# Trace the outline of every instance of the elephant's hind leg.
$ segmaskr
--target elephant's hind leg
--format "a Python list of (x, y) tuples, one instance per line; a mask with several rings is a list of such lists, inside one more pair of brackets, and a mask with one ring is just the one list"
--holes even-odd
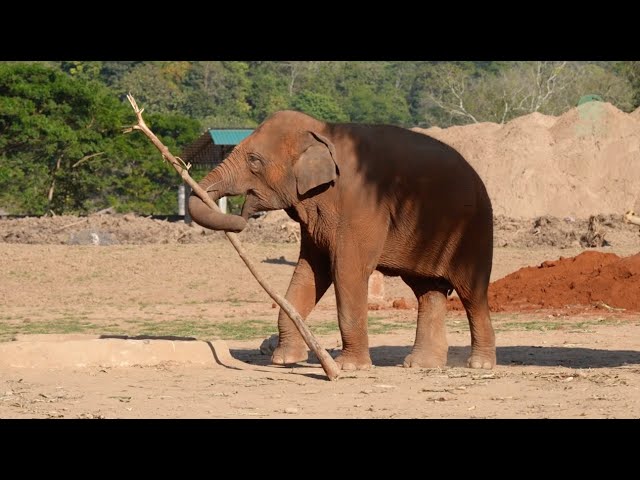
[(488, 300), (488, 288), (492, 266), (493, 244), (493, 233), (491, 215), (489, 211), (482, 211), (467, 225), (467, 230), (458, 249), (458, 254), (451, 269), (452, 273), (451, 281), (466, 311), (471, 333), (471, 354), (467, 362), (468, 367), (475, 368), (491, 369), (496, 365), (495, 335), (491, 322)]
[(415, 367), (432, 368), (443, 367), (447, 364), (448, 345), (446, 337), (445, 320), (447, 305), (446, 295), (447, 287), (438, 285), (436, 281), (402, 277), (404, 281), (412, 288), (418, 300), (418, 315), (415, 342), (412, 351), (404, 360), (404, 367)]
[(456, 290), (466, 311), (471, 333), (471, 354), (467, 362), (468, 367), (473, 368), (492, 369), (496, 363), (495, 333), (491, 324), (487, 293), (487, 288), (484, 284), (473, 289), (460, 288)]

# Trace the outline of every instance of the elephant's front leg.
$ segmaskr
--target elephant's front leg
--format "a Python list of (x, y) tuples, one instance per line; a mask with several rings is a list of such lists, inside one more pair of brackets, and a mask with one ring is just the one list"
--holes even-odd
[[(322, 297), (331, 284), (331, 278), (328, 257), (314, 248), (305, 241), (303, 233), (301, 253), (285, 297), (291, 303), (301, 316), (305, 319)], [(281, 308), (278, 319), (279, 342), (271, 357), (272, 363), (280, 365), (291, 364), (307, 360), (308, 356), (307, 346), (294, 323)]]
[(336, 363), (344, 370), (365, 370), (371, 367), (371, 358), (369, 354), (369, 340), (367, 332), (367, 293), (369, 276), (373, 270), (362, 266), (358, 262), (359, 255), (351, 254), (340, 258), (334, 268), (334, 286), (336, 293), (336, 301), (338, 305), (338, 322), (342, 339), (342, 352), (336, 359)]

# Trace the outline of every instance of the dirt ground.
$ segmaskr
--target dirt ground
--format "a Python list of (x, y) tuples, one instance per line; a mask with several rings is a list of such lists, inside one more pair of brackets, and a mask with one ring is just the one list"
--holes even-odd
[[(387, 304), (381, 309), (368, 312), (373, 369), (345, 374), (336, 382), (327, 381), (314, 358), (299, 367), (260, 372), (259, 366), (269, 364), (269, 357), (260, 353), (261, 342), (276, 332), (277, 310), (224, 238), (194, 232), (193, 238), (206, 237), (207, 241), (180, 243), (179, 234), (164, 243), (126, 243), (115, 230), (103, 229), (114, 240), (109, 244), (74, 244), (69, 226), (62, 240), (21, 243), (15, 240), (16, 229), (22, 228), (21, 235), (34, 239), (39, 231), (19, 225), (20, 220), (0, 220), (0, 341), (9, 341), (17, 334), (58, 333), (86, 333), (189, 337), (226, 340), (235, 358), (256, 366), (256, 370), (237, 370), (217, 365), (163, 364), (149, 367), (11, 368), (0, 369), (0, 418), (613, 418), (640, 418), (640, 313), (587, 306), (583, 312), (554, 310), (493, 313), (498, 349), (498, 364), (493, 371), (464, 369), (471, 336), (463, 312), (448, 312), (449, 363), (443, 370), (407, 369), (400, 366), (414, 339), (416, 310), (390, 308), (393, 298), (413, 299), (410, 291), (398, 278), (385, 278)], [(539, 238), (545, 225), (534, 226), (535, 221), (503, 221), (497, 231), (492, 280), (496, 280), (520, 268), (581, 253), (578, 230), (568, 242), (522, 244), (517, 235)], [(297, 257), (296, 235), (277, 225), (280, 243), (245, 234), (246, 248), (268, 280), (284, 294)], [(307, 320), (312, 330), (334, 355), (340, 350), (340, 338), (336, 322), (335, 297), (331, 289)], [(635, 227), (605, 226), (611, 246), (594, 249), (626, 256), (640, 251), (640, 238)], [(173, 227), (161, 221), (152, 238)], [(64, 218), (56, 230), (78, 219)]]

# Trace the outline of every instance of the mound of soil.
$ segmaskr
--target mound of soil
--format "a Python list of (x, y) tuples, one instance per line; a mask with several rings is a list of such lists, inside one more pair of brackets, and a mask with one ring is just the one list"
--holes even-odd
[[(65, 216), (48, 217), (0, 218), (0, 243), (89, 245), (178, 243), (182, 244), (207, 243), (224, 239), (224, 234), (199, 227), (196, 223), (187, 224), (181, 220), (176, 221), (162, 220), (131, 214), (95, 214), (87, 217)], [(561, 218), (546, 216), (530, 219), (516, 219), (499, 215), (494, 218), (494, 246), (499, 247), (531, 248), (547, 246), (560, 248), (591, 247), (584, 239), (589, 232), (589, 219)], [(266, 213), (259, 217), (250, 219), (247, 228), (238, 235), (241, 240), (248, 243), (298, 243), (300, 239), (300, 226), (281, 210)], [(640, 229), (636, 225), (624, 223), (622, 215), (596, 215), (595, 219), (607, 244), (614, 246), (640, 245)]]
[[(622, 309), (633, 311), (640, 311), (640, 254), (624, 257), (609, 253), (586, 251), (574, 257), (566, 258), (562, 257), (555, 261), (546, 261), (538, 266), (522, 268), (492, 283), (489, 288), (489, 300), (491, 311), (523, 311), (541, 309), (556, 309), (579, 306), (594, 306), (609, 310)], [(451, 299), (451, 308), (457, 310), (462, 308), (458, 299)]]
[[(177, 221), (161, 220), (133, 214), (102, 214), (83, 217), (69, 216), (12, 218), (0, 218), (0, 243), (89, 245), (178, 243), (182, 244), (207, 243), (224, 239), (224, 233), (202, 228), (194, 223), (187, 224), (181, 220)], [(299, 240), (299, 225), (288, 217), (284, 211), (275, 211), (249, 220), (247, 228), (239, 234), (240, 241), (250, 243), (293, 243)]]
[(542, 216), (529, 220), (511, 218), (499, 215), (494, 218), (494, 247), (513, 247), (524, 248), (548, 246), (563, 249), (577, 247), (586, 248), (608, 246), (640, 245), (640, 229), (635, 225), (624, 222), (622, 215), (594, 215), (589, 218), (583, 218)]
[(516, 218), (529, 218), (543, 216), (586, 218), (593, 214), (622, 214), (630, 207), (640, 212), (640, 109), (629, 115), (606, 102), (588, 102), (570, 110), (557, 117), (535, 113), (517, 118), (505, 124), (483, 123), (445, 128), (411, 129), (431, 136), (456, 148), (473, 166), (486, 184), (496, 214)]

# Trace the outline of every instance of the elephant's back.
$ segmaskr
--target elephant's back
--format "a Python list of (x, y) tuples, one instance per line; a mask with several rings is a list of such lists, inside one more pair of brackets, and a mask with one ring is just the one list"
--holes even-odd
[(345, 124), (335, 126), (332, 135), (339, 143), (347, 143), (360, 169), (376, 169), (385, 173), (394, 171), (401, 174), (413, 175), (418, 171), (424, 171), (428, 172), (432, 169), (443, 171), (452, 169), (458, 172), (473, 171), (473, 167), (466, 160), (454, 147), (428, 135), (397, 126), (387, 125)]
[(333, 124), (327, 133), (336, 146), (342, 187), (349, 189), (355, 188), (366, 196), (381, 204), (394, 205), (403, 210), (408, 202), (434, 200), (452, 213), (456, 211), (469, 212), (480, 210), (491, 212), (491, 203), (484, 183), (468, 161), (453, 147), (430, 136), (397, 126), (354, 124)]

